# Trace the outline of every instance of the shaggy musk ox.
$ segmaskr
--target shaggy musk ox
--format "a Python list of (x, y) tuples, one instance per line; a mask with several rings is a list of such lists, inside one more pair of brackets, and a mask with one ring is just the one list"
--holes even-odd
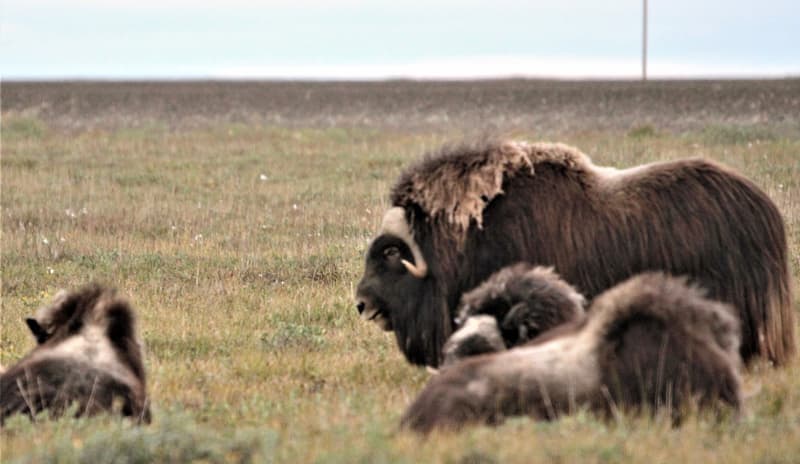
[(695, 407), (712, 409), (727, 405), (736, 410), (741, 404), (741, 391), (738, 317), (731, 306), (706, 299), (699, 288), (686, 285), (685, 280), (658, 273), (646, 273), (634, 277), (599, 295), (581, 322), (549, 330), (526, 345), (498, 353), (476, 356), (443, 368), (429, 382), (405, 413), (401, 424), (418, 432), (426, 433), (436, 428), (455, 429), (471, 423), (497, 424), (509, 416), (525, 414), (545, 421), (584, 407), (609, 417), (619, 411), (650, 412), (666, 411), (677, 423), (685, 412)]
[(27, 324), (37, 341), (37, 346), (15, 365), (9, 367), (0, 377), (0, 424), (11, 414), (23, 413), (32, 417), (42, 411), (48, 411), (51, 417), (61, 416), (72, 404), (77, 404), (76, 415), (91, 415), (103, 412), (116, 412), (139, 421), (150, 422), (150, 414), (146, 392), (142, 350), (136, 333), (134, 312), (127, 302), (116, 295), (115, 291), (98, 285), (90, 285), (72, 293), (60, 292), (49, 306), (40, 309), (35, 318), (26, 319)]
[(499, 351), (528, 342), (544, 332), (561, 325), (581, 320), (584, 315), (585, 298), (557, 275), (552, 268), (536, 267), (526, 263), (520, 263), (502, 269), (494, 274), (482, 284), (463, 295), (456, 323), (460, 326), (446, 342), (443, 349), (443, 365), (449, 365), (465, 357)]
[(502, 267), (521, 261), (552, 267), (590, 300), (601, 292), (638, 273), (654, 269), (691, 277), (691, 281), (707, 289), (711, 298), (732, 304), (739, 312), (743, 333), (740, 353), (746, 361), (759, 355), (777, 364), (785, 364), (795, 350), (786, 240), (783, 221), (775, 205), (755, 184), (721, 164), (697, 158), (655, 163), (623, 170), (595, 166), (585, 154), (562, 144), (492, 142), (439, 152), (406, 169), (391, 191), (392, 208), (386, 212), (380, 232), (367, 251), (365, 272), (357, 288), (357, 306), (361, 316), (395, 332), (399, 347), (411, 363), (437, 366), (442, 360), (442, 347), (453, 330), (452, 322), (460, 297)]

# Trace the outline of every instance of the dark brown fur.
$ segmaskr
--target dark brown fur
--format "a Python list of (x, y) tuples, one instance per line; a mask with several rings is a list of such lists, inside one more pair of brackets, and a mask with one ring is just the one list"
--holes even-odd
[[(392, 206), (404, 207), (415, 238), (430, 269), (427, 277), (416, 283), (401, 275), (381, 275), (369, 259), (359, 290), (364, 300), (379, 305), (407, 358), (414, 363), (436, 366), (441, 360), (441, 348), (453, 329), (451, 324), (461, 295), (504, 266), (521, 261), (552, 267), (589, 299), (631, 276), (651, 269), (686, 276), (709, 291), (709, 297), (732, 304), (739, 312), (743, 334), (740, 354), (747, 361), (759, 355), (781, 366), (787, 362), (795, 350), (786, 240), (783, 221), (774, 203), (752, 181), (713, 161), (695, 158), (653, 164), (616, 173), (593, 166), (587, 157), (573, 148), (555, 144), (488, 143), (443, 150), (406, 169), (391, 191)], [(392, 285), (391, 295), (382, 289)]]
[(597, 297), (583, 322), (566, 330), (554, 329), (554, 336), (546, 333), (527, 345), (499, 353), (473, 357), (444, 369), (433, 377), (404, 414), (402, 425), (425, 434), (437, 428), (457, 429), (471, 423), (497, 424), (507, 416), (524, 415), (548, 421), (583, 407), (607, 416), (626, 411), (647, 412), (667, 411), (676, 422), (692, 407), (716, 409), (723, 404), (738, 410), (741, 404), (741, 391), (738, 320), (732, 307), (706, 299), (700, 289), (686, 285), (685, 279), (667, 277), (659, 273), (646, 273), (632, 278)]
[(26, 320), (37, 341), (37, 346), (15, 365), (8, 368), (0, 377), (0, 420), (4, 421), (10, 415), (20, 413), (32, 416), (46, 410), (51, 417), (61, 416), (71, 405), (76, 404), (75, 415), (92, 415), (102, 412), (116, 412), (139, 421), (150, 422), (150, 416), (141, 346), (136, 334), (134, 313), (128, 302), (117, 296), (115, 291), (93, 283), (69, 294), (59, 294), (51, 306), (41, 309), (35, 319)]
[(479, 314), (492, 315), (497, 321), (504, 340), (509, 348), (525, 343), (542, 333), (561, 324), (581, 319), (584, 313), (585, 299), (550, 268), (536, 267), (527, 263), (519, 263), (499, 270), (477, 287), (464, 294), (458, 311), (460, 321)]
[(550, 268), (535, 267), (527, 263), (519, 263), (499, 270), (479, 286), (463, 295), (456, 320), (459, 327), (449, 338), (443, 348), (444, 358), (441, 366), (447, 366), (467, 357), (499, 351), (526, 343), (544, 332), (561, 325), (583, 320), (585, 299)]

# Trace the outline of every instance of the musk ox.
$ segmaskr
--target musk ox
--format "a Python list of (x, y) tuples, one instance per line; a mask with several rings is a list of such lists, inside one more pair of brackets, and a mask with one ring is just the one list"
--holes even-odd
[(497, 424), (507, 416), (528, 415), (537, 419), (550, 420), (584, 407), (606, 417), (619, 412), (667, 412), (677, 424), (686, 411), (696, 408), (739, 410), (741, 399), (739, 320), (729, 305), (707, 299), (700, 288), (687, 285), (685, 279), (665, 276), (661, 273), (645, 273), (631, 278), (598, 296), (581, 322), (552, 329), (525, 345), (498, 353), (476, 356), (443, 368), (427, 384), (405, 413), (401, 424), (418, 432), (426, 433), (436, 428), (457, 429), (469, 423)]
[(443, 349), (443, 365), (449, 365), (462, 358), (479, 354), (499, 351), (528, 342), (540, 334), (554, 327), (581, 319), (584, 314), (585, 298), (557, 275), (552, 268), (536, 267), (527, 263), (519, 263), (499, 270), (479, 286), (463, 295), (455, 322), (459, 327), (446, 342)]
[(61, 416), (71, 405), (76, 404), (75, 415), (92, 415), (102, 412), (115, 412), (139, 421), (150, 422), (150, 417), (141, 347), (136, 331), (135, 315), (128, 302), (117, 296), (115, 291), (93, 283), (72, 293), (61, 291), (50, 305), (40, 309), (34, 318), (25, 319), (27, 324), (38, 342), (34, 349), (0, 376), (0, 423), (13, 414), (22, 413), (32, 417), (45, 410), (52, 417)]
[(502, 267), (522, 261), (551, 267), (590, 300), (603, 291), (636, 274), (653, 269), (690, 277), (691, 281), (707, 289), (711, 298), (732, 304), (739, 312), (742, 330), (741, 354), (746, 361), (759, 355), (779, 365), (786, 363), (795, 350), (786, 240), (783, 221), (774, 203), (752, 182), (717, 162), (696, 158), (650, 164), (622, 170), (595, 166), (584, 153), (563, 144), (508, 142), (490, 142), (440, 151), (405, 169), (391, 191), (392, 207), (386, 212), (380, 231), (367, 250), (364, 275), (357, 287), (357, 307), (362, 317), (394, 332), (400, 348), (411, 363), (437, 366), (442, 360), (442, 347), (454, 329), (452, 323), (460, 297)]

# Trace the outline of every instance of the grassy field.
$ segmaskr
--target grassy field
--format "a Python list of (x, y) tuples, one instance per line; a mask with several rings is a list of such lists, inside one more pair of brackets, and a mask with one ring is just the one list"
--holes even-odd
[(800, 457), (800, 359), (780, 371), (757, 364), (745, 375), (748, 391), (755, 391), (742, 418), (720, 422), (698, 415), (676, 430), (663, 421), (629, 417), (608, 424), (586, 413), (545, 424), (517, 418), (496, 429), (473, 428), (459, 434), (439, 434), (424, 440), (397, 429), (399, 417), (429, 376), (404, 362), (392, 336), (358, 319), (352, 292), (362, 270), (364, 251), (386, 207), (388, 189), (403, 165), (442, 143), (490, 131), (521, 139), (562, 141), (579, 147), (597, 163), (621, 167), (696, 154), (719, 160), (747, 174), (776, 201), (788, 225), (796, 311), (800, 303), (800, 80), (754, 82), (578, 83), (511, 81), (480, 83), (70, 83), (3, 83), (2, 108), (2, 296), (0, 362), (8, 366), (29, 350), (34, 342), (21, 320), (61, 289), (96, 279), (116, 286), (136, 307), (145, 344), (154, 422), (142, 428), (110, 417), (35, 423), (16, 418), (1, 431), (1, 462), (406, 462), (797, 462)]

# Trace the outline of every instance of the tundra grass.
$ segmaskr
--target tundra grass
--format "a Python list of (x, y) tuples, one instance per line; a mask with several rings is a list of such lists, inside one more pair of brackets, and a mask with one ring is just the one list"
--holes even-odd
[[(307, 128), (236, 124), (168, 129), (155, 123), (136, 130), (104, 129), (61, 130), (34, 118), (4, 114), (2, 136), (2, 296), (0, 362), (8, 366), (35, 344), (21, 321), (62, 288), (73, 288), (93, 279), (116, 286), (136, 307), (144, 341), (154, 422), (140, 428), (118, 418), (10, 420), (0, 433), (1, 462), (461, 462), (797, 462), (800, 452), (800, 360), (779, 371), (757, 363), (746, 374), (747, 408), (741, 417), (717, 419), (702, 415), (692, 416), (678, 429), (659, 419), (624, 417), (607, 423), (586, 412), (545, 424), (518, 417), (495, 429), (475, 427), (458, 434), (436, 434), (424, 440), (397, 428), (401, 413), (429, 377), (426, 371), (406, 364), (391, 335), (357, 319), (352, 292), (362, 269), (364, 252), (386, 209), (388, 190), (401, 168), (425, 151), (462, 135), (445, 131), (400, 130), (360, 127)], [(597, 163), (622, 167), (698, 154), (721, 161), (746, 174), (769, 193), (781, 210), (788, 226), (796, 312), (800, 307), (800, 139), (792, 134), (777, 136), (766, 129), (717, 124), (679, 133), (647, 125), (624, 131), (508, 132), (517, 138), (565, 141), (587, 152)]]

